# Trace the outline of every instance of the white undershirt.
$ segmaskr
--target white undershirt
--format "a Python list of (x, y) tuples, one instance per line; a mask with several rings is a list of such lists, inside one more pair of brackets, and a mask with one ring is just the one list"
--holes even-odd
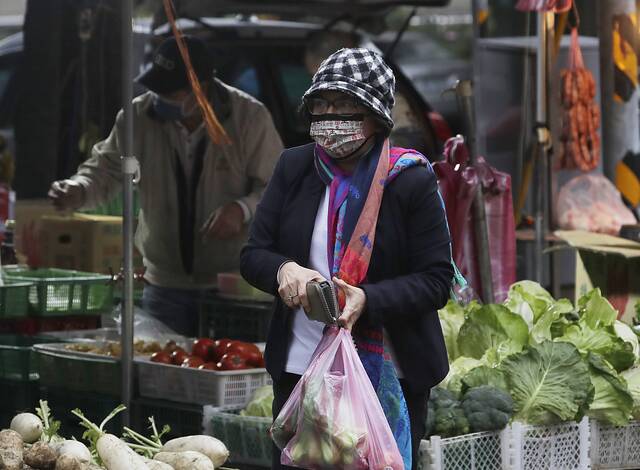
[[(293, 312), (292, 332), (285, 369), (286, 372), (301, 375), (305, 372), (311, 360), (313, 353), (321, 339), (324, 326), (324, 323), (308, 319), (303, 309), (299, 308)], [(320, 204), (316, 217), (311, 243), (309, 262), (309, 268), (317, 271), (326, 279), (331, 279), (328, 262), (327, 251), (329, 188), (327, 187)]]

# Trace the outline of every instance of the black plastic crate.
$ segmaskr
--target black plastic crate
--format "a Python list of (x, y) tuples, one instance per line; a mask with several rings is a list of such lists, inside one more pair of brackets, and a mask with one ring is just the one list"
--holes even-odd
[(215, 295), (210, 295), (203, 300), (201, 308), (202, 335), (214, 338), (228, 338), (251, 342), (265, 342), (266, 340), (273, 309), (272, 302), (260, 302), (222, 298)]
[(144, 435), (150, 435), (148, 418), (153, 417), (159, 431), (163, 425), (170, 425), (171, 431), (162, 439), (164, 440), (191, 435), (198, 435), (202, 434), (202, 425), (203, 419), (202, 406), (190, 405), (168, 401), (143, 398), (138, 398), (133, 401), (132, 406), (131, 423), (133, 428)]
[(39, 388), (37, 380), (18, 380), (0, 379), (0, 429), (5, 429), (9, 427), (11, 419), (19, 412), (34, 412), (39, 399)]

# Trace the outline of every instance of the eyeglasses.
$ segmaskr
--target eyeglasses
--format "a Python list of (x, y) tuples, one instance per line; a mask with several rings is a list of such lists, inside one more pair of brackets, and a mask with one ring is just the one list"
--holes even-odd
[(335, 113), (340, 114), (354, 114), (360, 111), (358, 102), (354, 99), (349, 97), (341, 97), (334, 100), (329, 100), (319, 97), (313, 97), (306, 100), (306, 106), (309, 112), (313, 115), (318, 115), (327, 113), (328, 109), (332, 106)]

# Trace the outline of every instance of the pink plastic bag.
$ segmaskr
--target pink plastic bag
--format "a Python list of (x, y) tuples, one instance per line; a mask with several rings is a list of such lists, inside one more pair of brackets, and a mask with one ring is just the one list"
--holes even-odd
[(468, 166), (468, 152), (461, 135), (448, 140), (445, 145), (445, 160), (434, 163), (434, 169), (438, 178), (439, 189), (444, 200), (451, 237), (454, 259), (461, 272), (476, 293), (482, 292), (481, 280), (478, 261), (472, 205), (476, 189), (481, 183), (483, 190), (488, 233), (494, 298), (496, 302), (501, 302), (507, 297), (510, 286), (516, 281), (516, 246), (510, 175), (493, 169), (481, 156), (474, 167)]
[(574, 178), (564, 185), (559, 193), (557, 206), (558, 224), (560, 228), (571, 230), (581, 230), (614, 235), (618, 235), (622, 225), (635, 224), (636, 220), (632, 212), (624, 205), (620, 194), (614, 185), (605, 177), (601, 175), (582, 175)]
[(281, 464), (315, 470), (326, 469), (365, 470), (404, 470), (404, 463), (375, 391), (358, 356), (350, 333), (342, 328), (333, 327), (326, 330), (308, 369), (298, 383), (273, 424), (270, 431), (273, 440), (282, 451)]

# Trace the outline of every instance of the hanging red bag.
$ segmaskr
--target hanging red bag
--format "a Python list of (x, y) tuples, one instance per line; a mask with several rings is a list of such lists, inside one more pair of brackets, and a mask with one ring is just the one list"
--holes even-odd
[(309, 367), (296, 386), (271, 427), (270, 432), (273, 440), (282, 451), (281, 464), (314, 470), (327, 469), (362, 470), (404, 470), (403, 460), (375, 391), (359, 358), (350, 333), (342, 328), (332, 327), (326, 329)]
[(461, 136), (457, 136), (450, 139), (445, 143), (444, 160), (433, 164), (438, 179), (439, 189), (444, 201), (452, 242), (454, 261), (475, 292), (482, 292), (481, 282), (472, 206), (476, 189), (481, 183), (483, 190), (489, 242), (494, 300), (501, 303), (506, 297), (510, 287), (516, 280), (516, 246), (510, 176), (491, 167), (483, 158), (479, 157), (474, 167), (468, 166), (469, 158), (468, 151)]

